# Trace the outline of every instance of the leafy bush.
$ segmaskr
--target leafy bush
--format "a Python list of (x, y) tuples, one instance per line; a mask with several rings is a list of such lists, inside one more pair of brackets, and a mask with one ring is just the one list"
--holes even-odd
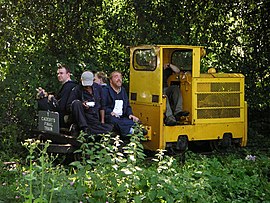
[[(152, 160), (146, 159), (140, 142), (142, 135), (138, 134), (131, 137), (129, 143), (125, 143), (117, 136), (103, 135), (98, 143), (86, 137), (82, 133), (79, 138), (83, 143), (81, 147), (76, 153), (81, 155), (80, 161), (73, 161), (68, 168), (55, 163), (56, 157), (47, 154), (46, 150), (49, 145), (48, 141), (41, 149), (38, 141), (28, 140), (23, 144), (29, 151), (26, 165), (19, 165), (11, 170), (6, 170), (1, 176), (1, 190), (0, 203), (6, 197), (13, 201), (20, 202), (268, 202), (270, 198), (270, 186), (269, 179), (270, 163), (268, 156), (250, 155), (248, 151), (239, 155), (233, 154), (208, 156), (187, 152), (185, 165), (181, 163), (176, 158), (166, 155), (164, 150), (159, 150)], [(12, 182), (6, 177), (11, 177)]]
[(9, 125), (0, 125), (1, 129), (2, 129), (0, 132), (0, 147), (1, 151), (0, 152), (0, 156), (1, 160), (12, 161), (14, 160), (12, 159), (17, 159), (23, 156), (24, 151), (23, 148), (20, 143), (21, 142), (23, 138), (19, 136), (23, 135), (21, 133), (21, 132), (16, 124), (11, 124)]
[(17, 190), (16, 192), (17, 184), (17, 179), (20, 175), (16, 165), (16, 162), (4, 162), (0, 162), (0, 203), (5, 202), (14, 202), (15, 198), (16, 200)]

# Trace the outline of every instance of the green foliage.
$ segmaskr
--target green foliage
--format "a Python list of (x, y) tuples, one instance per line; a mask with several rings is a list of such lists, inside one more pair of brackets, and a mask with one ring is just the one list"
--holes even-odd
[[(186, 161), (183, 165), (173, 157), (166, 155), (164, 150), (159, 150), (153, 160), (145, 159), (140, 142), (142, 134), (131, 136), (131, 142), (125, 144), (118, 136), (102, 135), (99, 142), (87, 142), (76, 152), (81, 154), (81, 159), (71, 163), (68, 169), (55, 163), (55, 157), (51, 156), (46, 153), (49, 141), (40, 147), (39, 141), (28, 140), (23, 144), (29, 152), (25, 164), (0, 165), (2, 169), (0, 179), (0, 202), (7, 200), (19, 202), (139, 202), (266, 202), (270, 201), (269, 180), (270, 163), (267, 155), (251, 155), (248, 151), (237, 154), (207, 156), (186, 152)], [(83, 134), (78, 138), (82, 141), (87, 137)]]
[(0, 162), (0, 202), (14, 202), (14, 201), (16, 198), (17, 193), (16, 190), (18, 186), (17, 181), (19, 176), (20, 176), (18, 168), (18, 162), (2, 162), (2, 159)]
[(0, 132), (0, 147), (1, 151), (0, 152), (0, 156), (2, 161), (12, 161), (18, 159), (23, 156), (25, 152), (21, 146), (20, 142), (21, 138), (20, 136), (21, 134), (20, 130), (16, 127), (18, 126), (14, 124), (13, 124), (6, 126), (2, 126), (0, 125), (2, 128), (2, 130)]

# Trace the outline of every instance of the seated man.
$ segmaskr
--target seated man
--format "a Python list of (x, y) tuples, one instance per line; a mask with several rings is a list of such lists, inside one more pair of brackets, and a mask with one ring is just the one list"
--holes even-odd
[(54, 111), (59, 113), (59, 119), (60, 127), (68, 127), (68, 125), (64, 120), (64, 116), (69, 114), (66, 110), (67, 101), (71, 91), (76, 85), (77, 87), (77, 82), (71, 80), (71, 74), (70, 70), (67, 66), (59, 64), (57, 72), (58, 80), (61, 84), (61, 87), (59, 91), (56, 95), (48, 94), (44, 89), (40, 87), (37, 89), (38, 93), (37, 92), (38, 105), (38, 109), (48, 111), (46, 110)]
[(163, 68), (164, 68), (163, 75), (163, 92), (167, 97), (166, 103), (165, 122), (166, 125), (173, 126), (177, 124), (177, 119), (179, 121), (182, 116), (188, 116), (190, 112), (183, 111), (182, 106), (182, 97), (180, 89), (178, 86), (174, 85), (169, 86), (167, 81), (170, 75), (172, 75), (174, 71), (177, 75), (180, 71), (178, 67), (172, 64), (165, 64)]
[(113, 71), (115, 72), (112, 72), (109, 78), (110, 79), (110, 83), (104, 92), (105, 96), (106, 116), (106, 120), (107, 118), (108, 122), (113, 124), (116, 131), (119, 132), (122, 139), (125, 138), (127, 134), (132, 134), (135, 132), (134, 131), (133, 127), (135, 123), (133, 122), (137, 122), (140, 120), (135, 116), (133, 115), (131, 106), (130, 106), (127, 94), (125, 89), (122, 85), (122, 76), (121, 72), (117, 71)]
[(112, 131), (113, 126), (105, 123), (104, 98), (102, 92), (102, 87), (99, 85), (93, 82), (94, 78), (93, 72), (88, 71), (84, 71), (81, 76), (81, 85), (79, 85), (73, 89), (68, 100), (68, 106), (69, 110), (71, 110), (73, 118), (78, 125), (80, 129), (86, 133), (93, 134), (100, 134), (107, 133)]

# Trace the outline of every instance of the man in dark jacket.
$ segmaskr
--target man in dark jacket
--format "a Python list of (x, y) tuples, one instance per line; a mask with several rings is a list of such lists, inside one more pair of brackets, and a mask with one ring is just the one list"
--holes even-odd
[(81, 82), (82, 84), (78, 86), (73, 89), (68, 100), (68, 108), (71, 110), (74, 121), (75, 121), (80, 129), (87, 133), (92, 134), (98, 134), (107, 133), (112, 131), (112, 125), (106, 124), (105, 120), (104, 99), (101, 86), (95, 83), (93, 83), (94, 77), (93, 73), (89, 71), (85, 71), (81, 76)]
[(61, 88), (60, 89), (56, 95), (48, 94), (44, 89), (40, 87), (37, 89), (38, 93), (37, 95), (38, 103), (38, 109), (48, 111), (46, 110), (54, 111), (59, 113), (59, 119), (60, 127), (68, 127), (68, 125), (64, 120), (64, 116), (69, 114), (66, 110), (67, 108), (67, 101), (71, 91), (76, 85), (77, 87), (77, 82), (71, 80), (71, 74), (70, 70), (67, 66), (59, 64), (58, 67), (57, 74), (58, 80), (61, 84)]
[(113, 71), (115, 72), (112, 72), (109, 78), (110, 79), (110, 83), (104, 92), (105, 96), (106, 116), (106, 120), (108, 120), (108, 122), (113, 124), (116, 131), (119, 132), (123, 139), (127, 134), (133, 134), (135, 129), (131, 128), (134, 126), (134, 122), (138, 122), (140, 120), (135, 116), (133, 114), (132, 109), (129, 102), (127, 94), (125, 89), (122, 85), (122, 76), (121, 72), (117, 71)]

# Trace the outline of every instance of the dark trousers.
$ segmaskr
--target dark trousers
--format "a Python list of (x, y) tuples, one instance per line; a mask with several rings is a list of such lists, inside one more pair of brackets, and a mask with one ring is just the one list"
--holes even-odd
[(108, 119), (108, 122), (113, 124), (114, 126), (114, 130), (118, 133), (120, 133), (120, 136), (123, 138), (128, 134), (130, 133), (130, 129), (134, 126), (134, 124), (133, 120), (130, 119), (126, 117), (119, 117), (111, 116), (107, 116), (106, 119)]
[(165, 88), (164, 87), (164, 92), (167, 96), (166, 112), (166, 116), (168, 117), (172, 115), (176, 115), (178, 113), (182, 111), (182, 97), (179, 86), (173, 85)]
[(113, 126), (109, 124), (102, 124), (99, 119), (97, 114), (92, 114), (88, 112), (83, 107), (82, 102), (78, 100), (74, 100), (72, 103), (72, 113), (73, 119), (78, 125), (80, 129), (88, 128), (89, 129), (91, 134), (100, 134), (107, 133), (112, 131)]

